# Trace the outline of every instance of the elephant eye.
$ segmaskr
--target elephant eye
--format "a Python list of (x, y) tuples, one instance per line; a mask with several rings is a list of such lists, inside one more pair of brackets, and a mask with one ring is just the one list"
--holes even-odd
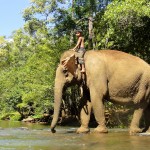
[(65, 68), (63, 71), (63, 72), (67, 78), (68, 75), (68, 72)]
[(66, 73), (67, 71), (68, 70), (63, 70), (63, 73)]

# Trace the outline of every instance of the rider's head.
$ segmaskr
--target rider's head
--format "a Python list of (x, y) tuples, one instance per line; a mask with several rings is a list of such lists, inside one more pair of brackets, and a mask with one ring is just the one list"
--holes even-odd
[(82, 30), (80, 29), (76, 29), (75, 32), (76, 36), (81, 36), (82, 34)]

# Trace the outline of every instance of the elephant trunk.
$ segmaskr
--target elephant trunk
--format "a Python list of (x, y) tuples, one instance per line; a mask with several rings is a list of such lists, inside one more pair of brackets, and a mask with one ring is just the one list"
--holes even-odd
[(58, 77), (56, 72), (55, 86), (54, 93), (54, 112), (53, 119), (51, 125), (51, 132), (54, 133), (56, 132), (55, 129), (59, 116), (60, 110), (61, 105), (62, 95), (63, 88), (65, 83), (64, 84), (64, 80), (62, 80), (62, 77), (61, 79), (59, 74)]

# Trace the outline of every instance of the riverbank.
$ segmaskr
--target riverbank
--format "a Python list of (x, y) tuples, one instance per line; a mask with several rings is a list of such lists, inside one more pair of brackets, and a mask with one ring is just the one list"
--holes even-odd
[[(128, 128), (128, 127), (130, 124), (133, 112), (133, 110), (131, 109), (120, 109), (116, 108), (118, 109), (107, 109), (105, 112), (106, 123), (107, 127), (112, 128)], [(19, 114), (17, 113), (13, 113), (9, 114), (5, 115), (6, 116), (0, 119), (4, 120), (19, 121), (29, 123), (37, 123), (41, 124), (50, 125), (51, 121), (52, 121), (53, 115), (51, 114), (47, 114), (31, 116), (27, 116), (26, 118), (20, 119), (19, 118)], [(74, 115), (75, 116), (60, 116), (59, 118), (58, 125), (63, 126), (80, 126), (80, 121), (79, 117)], [(93, 114), (91, 114), (91, 117), (89, 125), (91, 127), (96, 127), (97, 125), (95, 118)]]

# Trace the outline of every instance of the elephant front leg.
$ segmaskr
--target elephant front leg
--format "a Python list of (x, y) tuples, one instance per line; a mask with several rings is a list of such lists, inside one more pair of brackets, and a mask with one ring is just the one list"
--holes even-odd
[(84, 103), (81, 108), (80, 116), (81, 124), (80, 128), (78, 128), (76, 132), (79, 133), (86, 133), (90, 132), (90, 130), (88, 126), (89, 124), (91, 112), (91, 102), (87, 101), (85, 105)]
[(97, 92), (96, 94), (96, 90), (93, 90), (93, 92), (91, 88), (91, 99), (91, 100), (94, 113), (95, 117), (96, 120), (98, 124), (97, 128), (94, 129), (94, 132), (101, 133), (108, 133), (108, 130), (105, 124), (106, 124), (105, 117), (105, 107), (103, 103), (103, 95), (102, 95), (99, 93)]
[(94, 108), (93, 107), (94, 111), (95, 118), (98, 124), (97, 128), (94, 129), (94, 132), (97, 133), (108, 133), (108, 130), (105, 124), (106, 124), (104, 111), (105, 109), (104, 108), (104, 104), (102, 102), (102, 101), (98, 103), (93, 104), (95, 105), (92, 104)]

